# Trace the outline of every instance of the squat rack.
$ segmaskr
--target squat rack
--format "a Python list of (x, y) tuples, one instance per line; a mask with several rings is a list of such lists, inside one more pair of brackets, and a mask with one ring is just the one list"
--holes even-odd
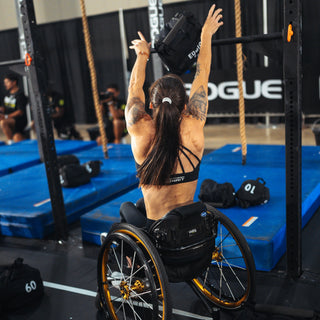
[[(300, 277), (302, 271), (301, 240), (301, 124), (302, 118), (301, 114), (302, 92), (302, 42), (301, 38), (302, 22), (302, 5), (301, 0), (284, 0), (284, 28), (282, 33), (269, 34), (228, 39), (217, 40), (213, 45), (227, 45), (232, 43), (260, 41), (283, 38), (283, 85), (285, 112), (286, 136), (285, 140), (286, 150), (286, 214), (287, 236), (287, 275), (292, 278)], [(45, 82), (43, 70), (43, 59), (38, 50), (37, 28), (34, 11), (33, 1), (23, 0), (18, 1), (25, 38), (27, 51), (26, 59), (1, 62), (0, 66), (26, 63), (25, 69), (28, 79), (30, 98), (34, 112), (36, 126), (39, 128), (38, 137), (39, 146), (41, 146), (45, 164), (55, 226), (56, 238), (67, 240), (67, 222), (59, 177), (53, 132), (45, 94)]]
[[(244, 36), (239, 37), (216, 40), (212, 43), (212, 46), (229, 45), (240, 43), (248, 43), (260, 41), (268, 41), (278, 39), (283, 39), (283, 86), (284, 100), (285, 122), (285, 143), (286, 165), (286, 224), (287, 256), (287, 275), (292, 278), (298, 278), (302, 272), (302, 237), (301, 224), (302, 220), (301, 213), (301, 139), (302, 117), (302, 13), (302, 4), (301, 0), (283, 0), (284, 9), (283, 14), (284, 23), (282, 32), (277, 32), (269, 34)], [(149, 2), (162, 4), (161, 0), (154, 1), (149, 0)], [(155, 54), (155, 49), (150, 52)]]

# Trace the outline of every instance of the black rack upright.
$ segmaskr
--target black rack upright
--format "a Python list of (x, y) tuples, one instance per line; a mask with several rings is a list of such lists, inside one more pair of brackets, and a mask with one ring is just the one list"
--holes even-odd
[(33, 2), (32, 0), (19, 0), (19, 4), (23, 28), (25, 37), (27, 54), (25, 59), (26, 65), (25, 69), (28, 81), (30, 100), (33, 111), (34, 120), (36, 124), (38, 141), (42, 148), (43, 160), (45, 165), (49, 190), (50, 194), (52, 210), (55, 227), (56, 237), (60, 240), (66, 240), (68, 235), (67, 223), (64, 204), (57, 163), (57, 158), (54, 139), (53, 130), (51, 122), (50, 112), (45, 94), (47, 80), (45, 77), (43, 65), (43, 58), (39, 51), (37, 28)]
[(301, 0), (284, 0), (284, 25), (287, 33), (284, 38), (283, 57), (283, 67), (285, 115), (286, 173), (286, 215), (287, 237), (287, 275), (292, 278), (296, 278), (300, 276), (302, 271), (301, 225), (301, 127), (302, 115), (301, 117), (302, 89), (302, 41), (301, 37), (302, 21), (302, 9)]

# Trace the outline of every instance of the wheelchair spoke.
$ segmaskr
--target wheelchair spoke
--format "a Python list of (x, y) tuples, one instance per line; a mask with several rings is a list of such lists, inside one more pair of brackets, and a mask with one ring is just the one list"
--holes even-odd
[(128, 304), (131, 309), (133, 312), (134, 318), (135, 320), (137, 319), (136, 317), (137, 315), (139, 319), (142, 320), (143, 320), (139, 315), (134, 309), (133, 304), (131, 300), (132, 299), (129, 299)]
[(133, 290), (129, 289), (129, 290), (135, 294), (134, 297), (136, 297), (140, 299), (144, 304), (152, 310), (154, 309), (150, 306), (150, 304), (146, 302), (142, 297), (141, 299), (141, 295), (136, 294)]
[(121, 264), (121, 273), (123, 269), (123, 242), (121, 239), (121, 262), (120, 260)]
[[(232, 266), (231, 267), (239, 269), (244, 271), (248, 270), (244, 267), (242, 267), (232, 263), (228, 263), (228, 265)], [(224, 260), (226, 260), (226, 261), (234, 258), (228, 258)], [(237, 259), (239, 258), (235, 258), (233, 259)]]
[(112, 274), (112, 271), (108, 263), (107, 265), (108, 270), (109, 269), (110, 274)]
[(241, 287), (245, 290), (245, 287), (244, 286), (234, 271), (232, 267), (229, 263), (225, 258), (223, 255), (222, 255), (228, 265), (229, 268), (234, 275), (235, 277), (238, 281)]
[(136, 253), (135, 251), (134, 253), (133, 260), (131, 264), (131, 268), (130, 279), (130, 287), (132, 283), (132, 275), (135, 263)]
[(115, 256), (116, 261), (119, 269), (119, 273), (120, 272), (123, 279), (125, 279), (124, 275), (122, 271), (122, 268), (120, 266), (117, 255), (116, 254), (114, 247), (112, 247), (113, 252)]
[(232, 247), (238, 247), (236, 243), (234, 244), (223, 245), (223, 248)]
[[(227, 280), (226, 280), (225, 276), (223, 272), (222, 266), (221, 264), (220, 271), (220, 284), (221, 282), (220, 291), (222, 287), (222, 285), (221, 281), (223, 277), (223, 279), (225, 283), (228, 288), (231, 295), (234, 301), (236, 300), (232, 291)], [(220, 299), (221, 297), (221, 291), (220, 293)]]
[(111, 301), (118, 302), (119, 302), (123, 301), (122, 297), (114, 297), (114, 295), (111, 299)]
[(141, 270), (145, 268), (145, 264), (143, 265), (133, 273), (126, 278), (124, 276), (124, 280), (127, 281), (131, 281), (131, 280), (135, 274), (136, 274)]
[[(244, 271), (248, 270), (244, 267), (242, 267), (232, 263), (228, 263), (231, 264), (229, 265), (235, 268), (237, 268)], [(241, 257), (237, 258), (224, 258), (224, 260), (236, 259), (243, 258)], [(211, 263), (214, 265), (218, 265), (219, 262), (215, 261)], [(225, 264), (227, 264), (226, 262)]]
[[(123, 300), (121, 304), (115, 312), (116, 313), (118, 313), (121, 308), (123, 307), (124, 303), (124, 302)], [(117, 300), (113, 300), (111, 301), (115, 301)], [(120, 299), (120, 301), (121, 301), (121, 300)]]
[(205, 277), (203, 281), (203, 287), (206, 283), (209, 270), (209, 266), (206, 270)]
[(220, 271), (219, 286), (219, 299), (221, 299), (222, 289), (222, 262), (220, 267), (219, 263), (218, 262), (219, 271)]
[(122, 307), (123, 311), (124, 319), (127, 319), (125, 309), (124, 303), (123, 302)]
[(222, 238), (222, 227), (220, 227), (220, 237), (221, 239), (219, 244), (215, 246), (219, 247), (221, 244), (222, 246), (222, 244), (225, 240), (230, 234), (230, 232), (229, 232), (225, 235), (223, 239)]
[(148, 291), (138, 294), (132, 290), (130, 288), (130, 290), (133, 294), (133, 296), (134, 298), (142, 296), (149, 293), (152, 293), (152, 291)]

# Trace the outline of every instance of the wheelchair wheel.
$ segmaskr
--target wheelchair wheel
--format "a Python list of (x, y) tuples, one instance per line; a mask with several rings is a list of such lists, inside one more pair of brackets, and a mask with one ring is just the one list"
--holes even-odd
[(246, 301), (251, 301), (255, 294), (255, 265), (253, 257), (245, 238), (239, 230), (230, 219), (216, 209), (208, 206), (208, 210), (214, 214), (217, 228), (217, 234), (215, 240), (215, 248), (212, 255), (212, 261), (209, 267), (198, 277), (192, 280), (194, 283), (207, 298), (215, 304), (224, 309), (237, 309), (243, 306)]
[(145, 233), (132, 225), (126, 224), (117, 224), (112, 227), (101, 248), (98, 260), (98, 284), (101, 302), (106, 314), (109, 318), (117, 320), (123, 319), (127, 319), (140, 320), (138, 319), (166, 320), (171, 318), (172, 308), (168, 287), (168, 279), (163, 265), (158, 253)]

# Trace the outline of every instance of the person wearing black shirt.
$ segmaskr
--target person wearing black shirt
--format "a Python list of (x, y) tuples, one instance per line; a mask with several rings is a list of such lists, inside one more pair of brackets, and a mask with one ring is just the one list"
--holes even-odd
[[(114, 84), (109, 84), (106, 91), (100, 95), (101, 104), (103, 109), (104, 120), (106, 127), (106, 131), (108, 142), (113, 142), (118, 144), (121, 142), (121, 138), (126, 134), (124, 113), (126, 102), (118, 98), (120, 93), (118, 85)], [(102, 145), (101, 136), (96, 139), (98, 145)]]
[(4, 98), (0, 107), (0, 126), (8, 141), (8, 144), (21, 141), (25, 139), (24, 130), (27, 124), (26, 108), (27, 102), (27, 98), (19, 87), (18, 84), (18, 79), (17, 75), (13, 74), (7, 74), (4, 79), (4, 85), (7, 92)]
[(48, 102), (51, 110), (51, 116), (53, 123), (54, 127), (57, 131), (58, 137), (65, 140), (73, 138), (77, 140), (82, 140), (82, 138), (66, 115), (65, 104), (65, 100), (61, 94), (53, 90), (48, 90), (47, 93)]

